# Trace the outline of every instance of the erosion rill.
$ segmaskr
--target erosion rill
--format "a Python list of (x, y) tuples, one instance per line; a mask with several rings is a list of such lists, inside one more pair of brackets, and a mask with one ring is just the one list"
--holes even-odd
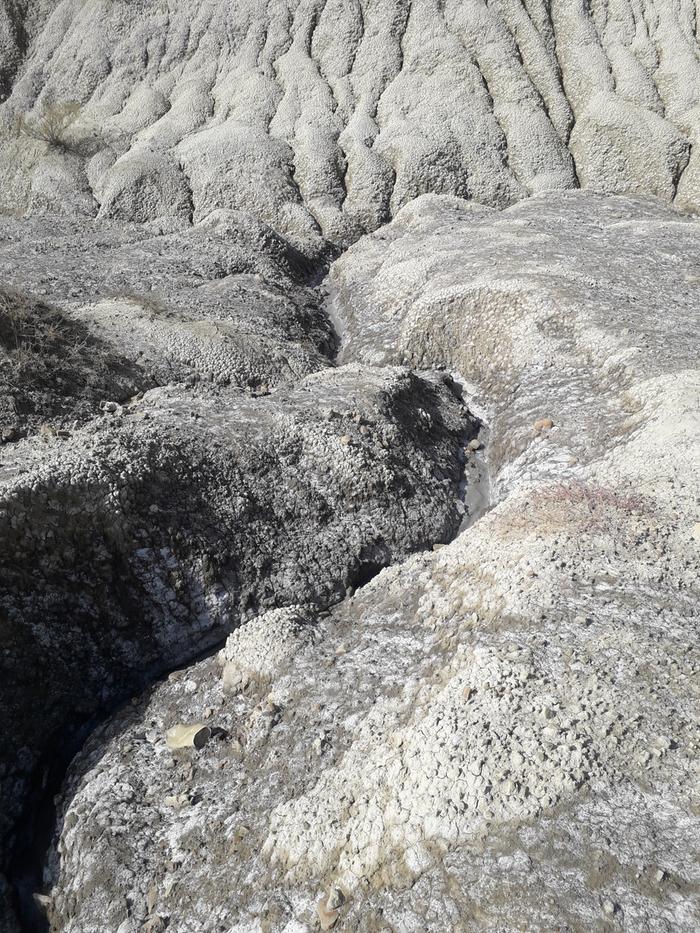
[(700, 541), (700, 162), (700, 23), (696, 6), (664, 0), (602, 4), (393, 0), (0, 0), (0, 727), (0, 932), (131, 933), (538, 930), (694, 931), (700, 927), (698, 756)]

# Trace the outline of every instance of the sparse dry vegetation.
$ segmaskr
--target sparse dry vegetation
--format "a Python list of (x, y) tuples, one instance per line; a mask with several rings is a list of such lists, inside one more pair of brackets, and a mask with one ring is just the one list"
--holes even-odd
[(48, 148), (85, 157), (95, 154), (107, 144), (98, 128), (90, 128), (81, 123), (82, 107), (77, 101), (61, 101), (46, 105), (38, 116), (21, 115), (16, 122), (16, 131), (18, 135), (44, 143)]
[(169, 317), (171, 313), (169, 306), (165, 300), (161, 295), (154, 293), (145, 293), (127, 290), (122, 290), (117, 292), (113, 292), (108, 296), (115, 300), (126, 301), (137, 305), (149, 313), (152, 321), (159, 316)]
[(634, 494), (626, 495), (612, 489), (579, 481), (575, 481), (568, 483), (558, 483), (543, 492), (544, 501), (582, 503), (592, 512), (601, 507), (609, 507), (628, 512), (645, 510), (647, 504), (644, 496), (640, 494)]
[(98, 410), (100, 401), (109, 398), (121, 399), (142, 387), (145, 377), (136, 367), (114, 354), (88, 333), (82, 324), (67, 317), (55, 307), (12, 289), (0, 288), (0, 435), (6, 440), (36, 429), (48, 420), (81, 419)]
[(656, 510), (652, 498), (640, 493), (626, 493), (610, 487), (574, 479), (570, 481), (557, 483), (537, 490), (532, 495), (525, 511), (519, 503), (512, 511), (502, 514), (501, 525), (505, 534), (537, 530), (547, 534), (565, 530), (581, 534), (596, 534), (607, 533), (620, 536), (625, 533), (623, 526), (631, 519), (652, 519)]
[(70, 326), (62, 314), (56, 309), (14, 290), (2, 289), (0, 293), (0, 344), (7, 355), (20, 367), (29, 362), (36, 363), (38, 359), (52, 356), (59, 351), (63, 357), (71, 357), (84, 343), (84, 339), (79, 343), (69, 339)]

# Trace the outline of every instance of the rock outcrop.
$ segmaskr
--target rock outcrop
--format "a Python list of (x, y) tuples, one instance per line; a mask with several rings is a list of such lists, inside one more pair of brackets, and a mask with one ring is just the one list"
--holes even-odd
[[(0, 600), (3, 616), (0, 700), (4, 721), (21, 745), (19, 757), (13, 744), (2, 754), (3, 830), (7, 835), (42, 751), (75, 718), (86, 719), (143, 686), (161, 671), (205, 651), (240, 622), (265, 607), (306, 602), (322, 609), (341, 599), (345, 592), (411, 551), (451, 537), (459, 525), (460, 456), (472, 424), (448, 388), (395, 368), (362, 368), (352, 365), (306, 377), (280, 401), (274, 396), (253, 399), (233, 389), (158, 389), (62, 438), (24, 440), (7, 451), (0, 497), (0, 532), (3, 542)], [(42, 710), (36, 708), (37, 675), (41, 677)]]
[(300, 603), (322, 611), (396, 559), (454, 536), (463, 518), (464, 447), (478, 428), (449, 377), (395, 367), (335, 366), (337, 339), (311, 280), (317, 274), (312, 261), (250, 216), (221, 211), (202, 227), (172, 230), (58, 219), (6, 220), (0, 250), (3, 290), (0, 318), (3, 447), (0, 463), (0, 707), (5, 732), (18, 738), (0, 753), (2, 867), (11, 870), (19, 840), (16, 821), (63, 745), (116, 703), (146, 687), (157, 675), (210, 649), (244, 620), (267, 608)]
[(51, 928), (55, 933), (352, 930), (696, 930), (700, 925), (696, 782), (700, 517), (697, 512), (700, 309), (700, 37), (697, 6), (685, 0), (487, 0), (0, 0), (0, 732), (0, 933)]

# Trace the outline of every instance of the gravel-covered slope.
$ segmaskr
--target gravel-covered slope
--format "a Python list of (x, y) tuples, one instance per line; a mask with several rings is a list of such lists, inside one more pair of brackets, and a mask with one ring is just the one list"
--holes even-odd
[[(697, 679), (700, 278), (700, 17), (691, 0), (0, 0), (0, 734), (0, 933), (15, 932), (20, 901), (24, 928), (84, 933), (347, 930), (696, 930), (698, 916)], [(105, 717), (58, 792), (58, 824), (44, 824), (66, 757), (99, 717)], [(171, 750), (165, 732), (174, 725), (194, 727), (199, 749)], [(221, 656), (192, 663), (231, 632)], [(154, 678), (188, 662), (194, 666), (157, 685)], [(36, 878), (52, 831), (43, 884)]]
[[(51, 209), (142, 222), (165, 214), (200, 220), (217, 208), (249, 209), (300, 244), (324, 238), (342, 246), (384, 222), (409, 200), (425, 192), (456, 194), (499, 208), (544, 189), (592, 188), (601, 191), (650, 193), (685, 206), (700, 206), (698, 147), (700, 93), (697, 12), (693, 3), (667, 0), (585, 4), (572, 0), (548, 2), (437, 0), (207, 0), (63, 0), (34, 4), (1, 0), (0, 32), (14, 80), (0, 119), (8, 135), (0, 150), (1, 201), (6, 210)], [(76, 119), (44, 139), (46, 126), (69, 100), (82, 105)], [(19, 118), (25, 131), (11, 136)]]
[[(455, 199), (428, 196), (415, 201), (390, 225), (353, 247), (333, 266), (329, 280), (337, 326), (343, 334), (340, 361), (363, 360), (380, 366), (396, 360), (414, 366), (442, 365), (463, 373), (491, 408), (495, 480), (503, 491), (528, 472), (531, 459), (542, 452), (533, 442), (532, 425), (540, 418), (553, 418), (556, 427), (545, 446), (555, 471), (574, 456), (580, 466), (623, 443), (632, 431), (640, 402), (628, 386), (643, 382), (668, 405), (678, 379), (691, 391), (697, 385), (688, 373), (695, 369), (700, 301), (700, 223), (675, 212), (653, 199), (613, 198), (575, 192), (557, 196), (541, 195), (499, 213)], [(654, 461), (668, 451), (666, 443), (654, 450)]]
[[(502, 212), (476, 211), (453, 199), (424, 197), (405, 209), (391, 226), (355, 246), (332, 269), (335, 315), (345, 326), (341, 358), (388, 366), (398, 361), (451, 368), (471, 403), (488, 417), (493, 509), (449, 544), (392, 566), (322, 619), (301, 605), (285, 614), (262, 614), (239, 629), (222, 654), (175, 674), (96, 733), (72, 768), (61, 802), (59, 829), (46, 877), (51, 928), (73, 933), (103, 930), (251, 931), (354, 930), (609, 930), (692, 931), (698, 927), (698, 684), (697, 621), (700, 539), (697, 509), (700, 226), (657, 202), (577, 194), (537, 199)], [(201, 749), (170, 750), (165, 733), (177, 723), (208, 723), (213, 738)]]
[(97, 412), (102, 401), (123, 402), (154, 386), (173, 383), (232, 385), (260, 395), (327, 366), (336, 349), (335, 334), (311, 284), (321, 268), (252, 215), (221, 210), (199, 226), (123, 224), (56, 217), (5, 218), (0, 226), (0, 435), (12, 439), (37, 432), (69, 430)]

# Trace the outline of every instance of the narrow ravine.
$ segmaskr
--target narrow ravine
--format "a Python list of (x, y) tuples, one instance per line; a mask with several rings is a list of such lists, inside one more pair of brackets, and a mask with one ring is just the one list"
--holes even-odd
[[(23, 813), (17, 824), (16, 841), (10, 860), (10, 880), (14, 888), (16, 907), (24, 933), (45, 933), (51, 928), (45, 910), (44, 872), (48, 853), (56, 841), (57, 823), (56, 801), (61, 795), (66, 774), (75, 756), (95, 729), (108, 721), (120, 708), (142, 702), (157, 684), (166, 682), (173, 672), (182, 671), (217, 653), (224, 645), (222, 640), (206, 651), (159, 672), (155, 681), (141, 684), (143, 692), (115, 698), (90, 718), (67, 723), (54, 737), (34, 772)], [(461, 476), (455, 490), (458, 520), (451, 535), (424, 543), (425, 550), (444, 545), (473, 525), (490, 508), (490, 487), (488, 463), (485, 454), (488, 438), (487, 428), (471, 416), (459, 376), (452, 377), (443, 372), (437, 375), (463, 407), (468, 427), (461, 439)], [(344, 599), (354, 596), (388, 565), (367, 558), (350, 576), (344, 594), (334, 601), (322, 602), (318, 608), (322, 612), (341, 605)], [(332, 324), (338, 353), (343, 345), (345, 327), (323, 278), (314, 283), (327, 298), (323, 307)]]

